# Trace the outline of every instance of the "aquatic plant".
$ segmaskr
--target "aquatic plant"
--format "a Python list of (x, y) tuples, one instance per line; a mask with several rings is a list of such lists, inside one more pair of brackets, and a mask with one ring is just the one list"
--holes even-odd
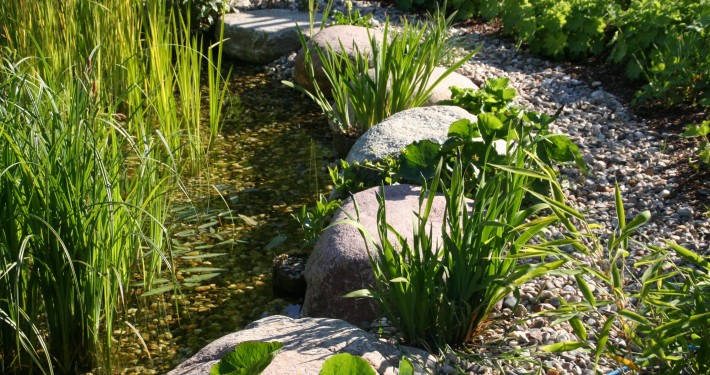
[[(205, 61), (199, 41), (183, 31), (184, 16), (167, 10), (163, 1), (115, 0), (100, 3), (91, 2), (15, 1), (0, 3), (0, 16), (5, 22), (0, 43), (3, 58), (0, 67), (0, 242), (0, 366), (9, 371), (25, 372), (31, 367), (44, 373), (112, 372), (115, 353), (114, 331), (118, 325), (135, 330), (122, 312), (135, 302), (129, 295), (150, 289), (154, 279), (160, 276), (174, 280), (175, 271), (165, 223), (170, 202), (184, 175), (202, 169), (210, 140), (201, 128), (206, 125), (198, 110), (202, 97), (200, 89), (201, 63)], [(210, 97), (217, 99), (210, 113), (208, 134), (215, 134), (219, 121), (219, 98), (224, 98), (223, 79), (216, 65), (208, 63)]]

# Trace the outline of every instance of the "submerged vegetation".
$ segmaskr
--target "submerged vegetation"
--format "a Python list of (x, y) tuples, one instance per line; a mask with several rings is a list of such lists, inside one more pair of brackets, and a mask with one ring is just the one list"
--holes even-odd
[[(0, 46), (0, 184), (0, 364), (5, 371), (26, 372), (30, 367), (43, 373), (112, 372), (115, 353), (113, 334), (115, 326), (134, 328), (123, 314), (137, 299), (130, 297), (140, 290), (148, 291), (158, 276), (174, 280), (175, 270), (165, 224), (170, 202), (183, 176), (197, 174), (206, 168), (207, 154), (219, 127), (224, 92), (220, 48), (206, 48), (201, 39), (190, 34), (190, 20), (178, 10), (168, 9), (163, 1), (115, 0), (104, 2), (58, 2), (48, 1), (12, 1), (0, 3), (0, 16), (4, 21)], [(209, 117), (204, 119), (199, 108), (204, 97), (210, 101)], [(202, 90), (204, 80), (209, 88), (205, 94)]]

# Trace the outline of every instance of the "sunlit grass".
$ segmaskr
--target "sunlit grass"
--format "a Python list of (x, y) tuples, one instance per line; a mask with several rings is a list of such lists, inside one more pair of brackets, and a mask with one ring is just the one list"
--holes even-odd
[[(25, 372), (30, 366), (44, 373), (112, 372), (114, 352), (113, 327), (124, 324), (119, 313), (128, 307), (132, 278), (139, 274), (145, 291), (159, 275), (173, 279), (175, 272), (165, 222), (171, 200), (184, 175), (197, 173), (205, 168), (209, 146), (219, 128), (222, 100), (225, 95), (220, 63), (213, 64), (202, 53), (202, 41), (188, 32), (190, 28), (181, 14), (168, 11), (162, 1), (116, 0), (100, 2), (12, 1), (0, 3), (0, 18), (4, 20), (0, 41), (3, 59), (0, 63), (0, 291), (0, 367), (6, 370)], [(209, 119), (203, 119), (200, 110), (203, 95), (211, 98)], [(201, 93), (202, 65), (207, 67), (209, 93)]]

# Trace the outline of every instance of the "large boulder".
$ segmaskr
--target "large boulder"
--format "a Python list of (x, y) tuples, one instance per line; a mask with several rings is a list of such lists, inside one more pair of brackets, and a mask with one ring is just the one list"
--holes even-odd
[[(297, 26), (302, 28), (304, 35), (308, 35), (309, 21), (309, 14), (305, 12), (298, 12), (285, 9), (263, 9), (225, 14), (224, 19), (225, 23), (224, 30), (224, 54), (239, 60), (259, 64), (266, 64), (288, 53), (299, 49), (301, 45), (298, 35)], [(314, 27), (320, 27), (320, 22), (315, 22)], [(219, 29), (216, 29), (216, 37), (219, 38)]]
[[(323, 232), (307, 262), (304, 275), (307, 283), (306, 293), (301, 313), (304, 316), (342, 319), (357, 325), (365, 326), (380, 316), (378, 305), (371, 299), (345, 298), (341, 296), (353, 291), (373, 287), (375, 282), (365, 241), (356, 227), (348, 224), (339, 224), (328, 228)], [(395, 185), (383, 187), (386, 201), (387, 222), (411, 243), (413, 228), (419, 208), (420, 187), (411, 185)], [(331, 224), (356, 215), (354, 202), (357, 202), (361, 223), (377, 244), (380, 239), (377, 229), (377, 217), (378, 207), (377, 194), (381, 194), (381, 187), (375, 187), (355, 194), (344, 202), (340, 209), (331, 220)], [(433, 243), (441, 242), (441, 226), (445, 208), (445, 197), (438, 196), (434, 199), (429, 218), (429, 223), (432, 228)], [(377, 259), (376, 251), (370, 245), (370, 255)], [(396, 242), (396, 238), (391, 234), (391, 241)]]
[[(376, 41), (381, 42), (384, 38), (382, 31), (365, 27), (348, 25), (337, 25), (325, 28), (313, 36), (309, 42), (310, 57), (312, 60), (315, 78), (318, 85), (329, 98), (331, 94), (331, 86), (323, 70), (323, 64), (315, 49), (317, 48), (326, 53), (328, 45), (332, 48), (335, 53), (345, 53), (353, 60), (357, 51), (362, 54), (371, 53), (371, 38), (375, 38)], [(306, 52), (302, 48), (298, 53), (295, 62), (294, 79), (296, 83), (309, 91), (314, 91), (314, 86), (306, 69), (305, 62)]]
[(435, 358), (424, 351), (404, 346), (396, 346), (388, 343), (341, 320), (317, 318), (294, 319), (283, 316), (270, 316), (252, 323), (243, 330), (225, 336), (209, 344), (192, 357), (168, 373), (168, 375), (208, 375), (212, 366), (240, 343), (247, 341), (276, 341), (285, 345), (262, 374), (267, 375), (299, 374), (306, 375), (317, 375), (326, 359), (335, 354), (344, 352), (363, 357), (380, 374), (396, 374), (401, 355), (405, 355), (419, 366), (417, 373), (435, 373)]
[[(449, 74), (432, 89), (431, 95), (426, 104), (430, 106), (435, 105), (441, 101), (451, 99), (451, 94), (450, 87), (455, 86), (464, 89), (477, 89), (478, 87), (468, 78), (454, 71)], [(429, 78), (428, 87), (431, 87), (445, 72), (447, 68), (440, 67), (436, 67)]]
[(441, 144), (447, 139), (448, 129), (453, 122), (464, 118), (476, 122), (476, 117), (460, 107), (452, 106), (429, 106), (409, 109), (395, 114), (366, 131), (356, 142), (345, 159), (351, 163), (356, 161), (361, 162), (365, 160), (375, 161), (389, 155), (396, 155), (408, 145), (415, 141), (429, 139)]

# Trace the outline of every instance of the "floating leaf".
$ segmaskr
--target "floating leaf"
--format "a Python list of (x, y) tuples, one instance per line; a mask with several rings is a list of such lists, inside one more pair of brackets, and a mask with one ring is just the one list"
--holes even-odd
[(279, 235), (275, 237), (265, 246), (265, 249), (269, 251), (281, 245), (288, 237), (283, 235)]
[(207, 253), (203, 254), (186, 256), (183, 256), (182, 259), (189, 260), (195, 260), (207, 258), (217, 257), (225, 255), (227, 255), (227, 253)]
[(221, 274), (219, 273), (207, 273), (209, 274), (204, 274), (192, 276), (183, 280), (184, 283), (198, 283), (215, 277)]
[(190, 268), (183, 269), (180, 271), (185, 272), (195, 273), (204, 272), (217, 272), (226, 270), (224, 268), (206, 267), (192, 267)]
[(181, 238), (185, 238), (190, 237), (197, 235), (197, 231), (193, 229), (191, 229), (183, 231), (173, 234), (173, 237)]
[(143, 297), (147, 297), (160, 294), (167, 292), (173, 291), (175, 286), (171, 285), (165, 285), (167, 286), (157, 287), (159, 288), (154, 288), (146, 292), (141, 295)]
[(219, 221), (211, 221), (213, 222), (206, 223), (199, 226), (198, 225), (198, 229), (203, 230), (216, 226), (220, 225)]

